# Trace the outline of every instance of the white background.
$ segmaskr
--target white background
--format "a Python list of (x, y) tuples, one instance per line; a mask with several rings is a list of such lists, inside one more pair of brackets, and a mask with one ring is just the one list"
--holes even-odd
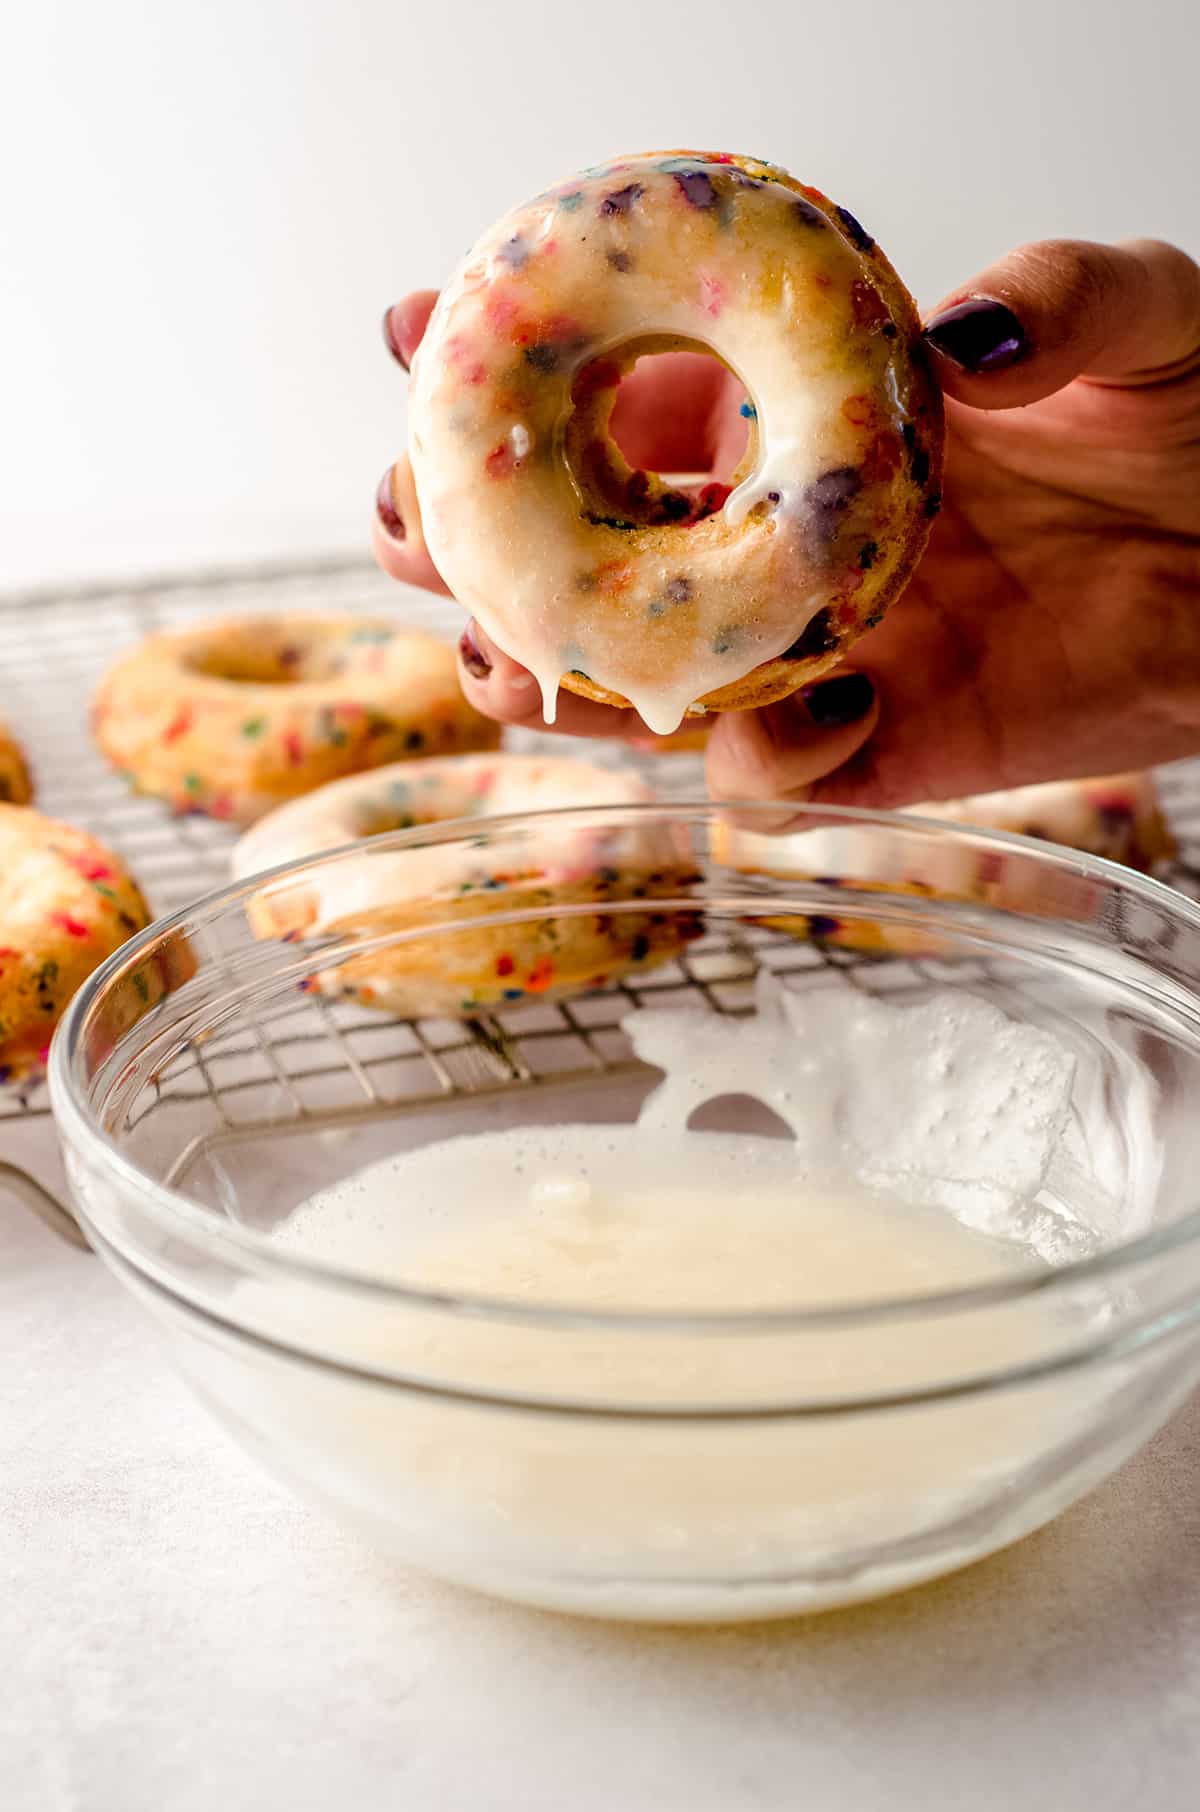
[(1142, 231), (1196, 246), (1195, 14), (1190, 0), (790, 0), (609, 0), (609, 4), (411, 0), (27, 0), (0, 53), (0, 347), (0, 586), (232, 559), (364, 549), (374, 482), (403, 442), (403, 380), (383, 354), (377, 323), (385, 305), (409, 287), (437, 283), (492, 217), (549, 182), (614, 151), (686, 145), (750, 151), (786, 164), (865, 218), (925, 306), (1017, 240), (1054, 233), (1113, 238)]

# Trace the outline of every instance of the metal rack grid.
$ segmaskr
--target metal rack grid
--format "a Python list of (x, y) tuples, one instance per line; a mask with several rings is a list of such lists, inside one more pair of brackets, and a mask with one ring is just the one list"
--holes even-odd
[[(143, 1112), (164, 1098), (206, 1097), (216, 1138), (235, 1141), (266, 1127), (279, 1131), (393, 1114), (457, 1096), (575, 1083), (636, 1069), (618, 1022), (641, 1003), (702, 996), (716, 1012), (743, 1013), (762, 962), (793, 975), (853, 971), (865, 960), (850, 953), (787, 940), (786, 950), (767, 932), (725, 926), (695, 942), (678, 960), (600, 993), (564, 1003), (525, 1003), (466, 1022), (403, 1022), (313, 994), (261, 1018), (251, 1029), (189, 1048), (161, 1076)], [(413, 626), (451, 637), (460, 625), (457, 611), (444, 600), (399, 590), (366, 564), (331, 564), (174, 578), (132, 585), (0, 598), (0, 705), (33, 759), (40, 809), (86, 828), (117, 850), (134, 871), (156, 914), (176, 910), (226, 881), (234, 830), (201, 816), (174, 817), (157, 801), (139, 798), (107, 769), (90, 742), (87, 705), (100, 674), (118, 651), (152, 632), (203, 616), (315, 609), (402, 609)], [(6, 1186), (69, 1238), (73, 1225), (62, 1206), (44, 1085), (0, 1093), (0, 1187)], [(1189, 893), (1200, 893), (1200, 762), (1165, 770), (1162, 789), (1182, 854), (1165, 878)], [(655, 788), (664, 797), (698, 796), (702, 777), (695, 757), (650, 758)], [(555, 742), (553, 747), (619, 766), (636, 759), (620, 746)], [(514, 740), (532, 749), (551, 741), (528, 733)]]

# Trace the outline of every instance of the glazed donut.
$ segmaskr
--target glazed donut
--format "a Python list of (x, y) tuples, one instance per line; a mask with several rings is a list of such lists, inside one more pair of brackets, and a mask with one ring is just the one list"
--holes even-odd
[[(51, 1034), (69, 1001), (86, 977), (130, 936), (148, 923), (150, 916), (138, 888), (118, 858), (89, 835), (28, 808), (0, 804), (0, 1084), (23, 1083), (41, 1074)], [(148, 965), (133, 996), (144, 1006), (160, 996), (166, 984), (157, 966)]]
[[(779, 839), (722, 824), (713, 841), (718, 860), (743, 872), (758, 872), (796, 879), (819, 877), (827, 888), (843, 883), (857, 892), (883, 891), (909, 896), (986, 903), (1036, 912), (1037, 902), (1028, 896), (1028, 880), (1006, 874), (1003, 854), (948, 842), (943, 848), (921, 847), (918, 876), (898, 849), (890, 864), (869, 834), (850, 824), (813, 828), (791, 843), (782, 862)], [(1049, 783), (905, 808), (908, 814), (947, 823), (1018, 834), (1108, 859), (1147, 873), (1174, 854), (1175, 847), (1151, 773), (1132, 773), (1108, 777)], [(802, 917), (790, 915), (769, 922), (796, 935), (872, 953), (917, 954), (934, 950), (938, 942), (931, 934), (856, 916), (823, 913)]]
[(292, 615), (210, 621), (152, 637), (119, 660), (102, 682), (94, 704), (93, 727), (99, 747), (138, 791), (165, 799), (177, 810), (249, 823), (276, 805), (334, 779), (413, 755), (497, 747), (500, 730), (468, 705), (460, 692), (453, 649), (423, 634), (399, 631), (392, 622), (353, 615)]
[[(921, 552), (939, 500), (942, 436), (941, 398), (923, 360), (916, 308), (883, 253), (851, 214), (767, 162), (722, 154), (679, 152), (632, 156), (568, 181), (506, 216), (481, 239), (443, 291), (412, 365), (409, 447), (420, 533), (449, 588), (503, 649), (534, 673), (552, 722), (557, 686), (637, 710), (653, 732), (671, 733), (686, 713), (749, 708), (783, 697), (831, 666), (899, 593)], [(681, 349), (712, 353), (746, 386), (747, 448), (730, 484), (689, 491), (627, 465), (607, 429), (619, 382), (641, 355)], [(401, 461), (395, 482), (407, 493), (410, 477)]]
[[(546, 910), (536, 922), (498, 927), (480, 923), (452, 939), (444, 934), (350, 960), (313, 978), (312, 989), (409, 1017), (468, 1014), (529, 996), (560, 997), (651, 967), (673, 955), (698, 928), (684, 913), (605, 912), (605, 903), (677, 895), (697, 878), (687, 850), (658, 822), (592, 828), (556, 825), (552, 818), (535, 835), (507, 833), (502, 825), (464, 854), (461, 844), (428, 846), (300, 872), (299, 878), (263, 887), (248, 900), (248, 919), (256, 937), (293, 939), (354, 930), (373, 936), (458, 917), (473, 921), (535, 905)], [(639, 780), (571, 759), (501, 754), (407, 763), (343, 780), (280, 808), (243, 836), (232, 853), (235, 878), (393, 830), (567, 807), (645, 805), (653, 796)], [(561, 905), (596, 904), (601, 910), (576, 917), (554, 917)]]
[(28, 768), (21, 748), (4, 722), (0, 719), (0, 802), (16, 805), (26, 804), (32, 797), (32, 786)]

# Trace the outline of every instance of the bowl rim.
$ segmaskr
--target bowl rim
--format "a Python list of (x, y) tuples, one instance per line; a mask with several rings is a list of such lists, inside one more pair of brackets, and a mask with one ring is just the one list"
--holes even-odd
[[(402, 851), (452, 843), (477, 844), (483, 831), (514, 831), (545, 823), (610, 824), (640, 819), (707, 823), (737, 813), (741, 830), (758, 817), (780, 836), (831, 825), (858, 825), (893, 832), (924, 834), (944, 843), (1012, 850), (1044, 866), (1093, 878), (1146, 903), (1200, 935), (1200, 903), (1155, 879), (1104, 857), (1023, 835), (926, 818), (912, 812), (783, 801), (714, 801), (661, 799), (449, 820), (359, 839), (239, 877), (152, 921), (100, 964), (76, 992), (51, 1041), (47, 1072), (54, 1120), (69, 1153), (76, 1149), (134, 1192), (165, 1234), (189, 1242), (211, 1257), (245, 1270), (396, 1305), (535, 1326), (672, 1332), (781, 1333), (966, 1313), (1123, 1273), (1200, 1239), (1200, 1205), (1173, 1221), (1088, 1256), (1029, 1273), (941, 1291), (826, 1305), (765, 1310), (601, 1309), (568, 1302), (531, 1303), (518, 1298), (424, 1288), (347, 1270), (275, 1246), (269, 1237), (226, 1219), (218, 1219), (184, 1192), (149, 1175), (111, 1140), (92, 1113), (77, 1071), (84, 1027), (96, 1003), (112, 984), (152, 948), (241, 902), (268, 883), (374, 852)], [(389, 943), (464, 931), (463, 921), (446, 921), (398, 934)], [(696, 908), (696, 899), (655, 899), (655, 909)], [(509, 923), (546, 915), (544, 906), (505, 915)], [(810, 822), (794, 830), (778, 822), (783, 812)], [(1021, 917), (1012, 907), (991, 908), (995, 916)], [(122, 1251), (125, 1260), (141, 1270), (137, 1257)]]

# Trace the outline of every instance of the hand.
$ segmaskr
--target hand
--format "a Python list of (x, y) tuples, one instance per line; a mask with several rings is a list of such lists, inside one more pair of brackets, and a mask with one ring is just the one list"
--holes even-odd
[[(770, 708), (720, 717), (708, 745), (708, 784), (717, 797), (813, 799), (837, 803), (888, 805), (1155, 763), (1200, 752), (1200, 269), (1177, 249), (1147, 240), (1116, 248), (1055, 240), (1022, 248), (957, 292), (932, 315), (925, 330), (947, 398), (948, 434), (944, 508), (912, 582), (883, 624), (850, 651), (853, 666)], [(672, 386), (669, 401), (643, 394), (639, 371), (622, 387), (623, 439), (640, 463), (661, 470), (666, 462), (647, 424), (666, 415), (693, 436), (684, 469), (703, 469), (721, 456), (731, 385), (711, 360), (696, 359), (650, 380)], [(541, 709), (532, 679), (477, 633), (466, 649), (465, 686), (473, 703), (503, 721), (536, 724)], [(576, 734), (646, 735), (635, 716), (562, 695), (563, 727)], [(433, 297), (403, 303), (389, 315), (396, 348), (408, 355), (418, 342)], [(428, 558), (380, 536), (380, 558), (399, 578), (436, 583)]]

